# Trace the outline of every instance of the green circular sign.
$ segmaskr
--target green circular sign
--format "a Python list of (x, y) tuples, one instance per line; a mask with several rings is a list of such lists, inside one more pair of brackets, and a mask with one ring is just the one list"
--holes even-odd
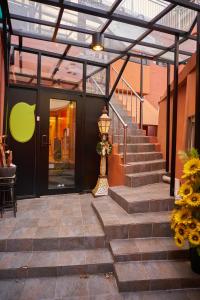
[(35, 129), (35, 113), (34, 115), (35, 109), (35, 105), (30, 105), (24, 102), (20, 102), (13, 106), (13, 107), (10, 114), (9, 124), (10, 130), (12, 136), (17, 142), (24, 143), (29, 141), (32, 137), (34, 133)]

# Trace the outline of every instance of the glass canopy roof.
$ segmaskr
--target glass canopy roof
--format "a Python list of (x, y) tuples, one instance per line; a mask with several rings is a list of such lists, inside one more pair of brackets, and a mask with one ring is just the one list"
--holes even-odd
[[(178, 0), (180, 1), (150, 0), (43, 0), (33, 1), (29, 0), (6, 0), (8, 4), (10, 23), (9, 29), (12, 35), (18, 36), (22, 36), (22, 47), (44, 51), (66, 56), (73, 57), (76, 62), (87, 62), (97, 67), (101, 66), (104, 67), (127, 55), (132, 56), (139, 56), (165, 62), (173, 63), (174, 59), (174, 49), (175, 35), (179, 36), (180, 45), (179, 50), (179, 62), (184, 63), (189, 59), (196, 50), (196, 42), (195, 29), (197, 12), (200, 11), (200, 0)], [(96, 32), (104, 33), (104, 51), (100, 52), (94, 52), (90, 47), (92, 40), (92, 35)]]

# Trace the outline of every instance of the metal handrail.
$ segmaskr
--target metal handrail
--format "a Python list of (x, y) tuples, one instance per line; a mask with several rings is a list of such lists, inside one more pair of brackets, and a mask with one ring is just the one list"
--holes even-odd
[[(126, 80), (123, 76), (121, 76), (121, 80), (123, 80), (127, 86), (128, 88), (129, 86), (129, 88), (138, 99), (142, 102), (145, 100), (139, 96), (139, 95), (132, 87)], [(116, 74), (118, 75), (119, 73), (112, 65), (111, 67)]]
[[(122, 75), (115, 90), (115, 94), (122, 103), (122, 105), (126, 107), (127, 112), (130, 112), (132, 118), (133, 117), (134, 117), (134, 121), (136, 124), (140, 124), (140, 128), (142, 128), (143, 122), (143, 104), (144, 100), (132, 87)], [(119, 73), (112, 65), (111, 67), (111, 71), (113, 71), (118, 77)]]
[[(118, 120), (121, 124), (123, 128), (124, 133), (123, 138), (123, 163), (126, 164), (126, 160), (127, 144), (127, 132), (128, 126), (124, 121), (118, 112), (115, 108), (112, 103), (109, 102), (109, 107), (111, 108), (112, 112), (113, 113), (114, 113)], [(91, 77), (90, 79), (94, 84), (100, 92), (103, 96), (104, 94), (104, 93), (102, 89), (98, 83), (97, 83), (95, 79)], [(112, 124), (112, 144), (114, 141), (114, 127)], [(120, 143), (120, 134), (119, 130), (118, 131), (118, 146)], [(114, 125), (114, 115), (112, 119)], [(119, 129), (119, 124), (118, 122), (118, 129)]]

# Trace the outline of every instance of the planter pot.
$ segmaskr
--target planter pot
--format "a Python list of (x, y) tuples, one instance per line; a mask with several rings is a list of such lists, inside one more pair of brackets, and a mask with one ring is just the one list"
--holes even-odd
[(13, 177), (15, 175), (16, 171), (16, 167), (17, 166), (13, 165), (9, 167), (0, 167), (0, 177)]
[(197, 247), (192, 247), (194, 248), (190, 248), (190, 258), (192, 271), (196, 273), (200, 274), (200, 256), (199, 256), (197, 251)]

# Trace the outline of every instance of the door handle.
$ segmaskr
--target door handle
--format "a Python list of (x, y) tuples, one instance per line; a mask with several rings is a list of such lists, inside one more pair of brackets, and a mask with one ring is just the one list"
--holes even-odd
[(48, 135), (42, 135), (42, 146), (49, 146), (50, 144), (48, 141), (47, 136)]

